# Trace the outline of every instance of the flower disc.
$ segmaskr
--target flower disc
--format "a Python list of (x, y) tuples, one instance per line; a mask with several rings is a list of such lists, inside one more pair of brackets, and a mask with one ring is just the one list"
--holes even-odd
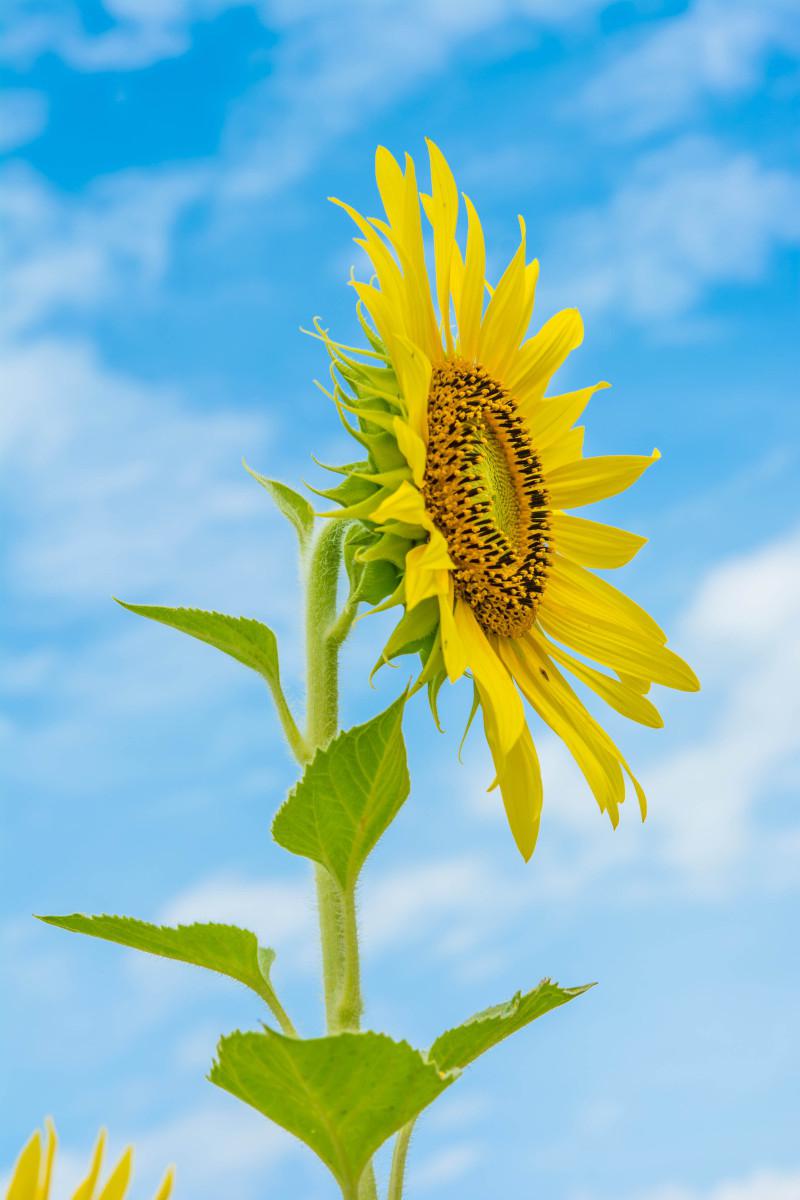
[(433, 368), (428, 403), (428, 449), (423, 489), (426, 506), (446, 542), (454, 564), (453, 577), (455, 592), (469, 604), (484, 631), (516, 638), (532, 626), (547, 573), (550, 522), (541, 464), (516, 408), (513, 397), (481, 367), (457, 359)]

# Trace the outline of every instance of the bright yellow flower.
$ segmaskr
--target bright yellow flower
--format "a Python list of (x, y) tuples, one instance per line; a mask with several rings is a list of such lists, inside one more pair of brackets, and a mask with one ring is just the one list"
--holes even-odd
[[(382, 662), (404, 653), (420, 653), (434, 717), (440, 685), (471, 675), (503, 801), (515, 841), (526, 860), (535, 848), (543, 797), (539, 765), (522, 698), (569, 747), (602, 810), (617, 824), (627, 773), (645, 814), (645, 795), (614, 742), (591, 716), (561, 671), (565, 669), (624, 716), (656, 728), (663, 720), (646, 696), (652, 682), (690, 692), (700, 686), (690, 667), (666, 646), (666, 635), (644, 610), (591, 570), (624, 566), (647, 539), (566, 513), (628, 489), (660, 455), (583, 457), (583, 427), (575, 424), (602, 383), (559, 395), (544, 395), (553, 374), (583, 338), (582, 320), (574, 308), (558, 313), (528, 339), (539, 262), (527, 260), (524, 222), (518, 249), (494, 289), (486, 282), (484, 236), (477, 213), (466, 195), (466, 245), (463, 254), (456, 239), (460, 199), (449, 165), (430, 141), (431, 195), (419, 194), (413, 160), (406, 155), (404, 171), (385, 148), (376, 153), (376, 175), (386, 219), (369, 219), (337, 200), (354, 221), (376, 273), (371, 283), (355, 282), (360, 320), (372, 348), (362, 352), (335, 343), (317, 326), (333, 359), (334, 398), (345, 425), (365, 450), (365, 460), (338, 469), (344, 482), (324, 494), (343, 506), (327, 515), (357, 521), (348, 534), (351, 559), (369, 574), (362, 594), (383, 608), (403, 604), (403, 615), (383, 651)], [(428, 279), (421, 208), (432, 228), (435, 279)]]
[[(42, 1136), (37, 1129), (20, 1154), (14, 1169), (5, 1200), (50, 1200), (52, 1175), (57, 1144), (56, 1131), (50, 1118), (45, 1121), (46, 1133), (46, 1145), (42, 1145)], [(72, 1200), (124, 1200), (132, 1172), (133, 1148), (127, 1148), (101, 1188), (99, 1183), (105, 1146), (106, 1133), (101, 1131), (94, 1150), (88, 1174), (73, 1194)], [(166, 1174), (155, 1196), (155, 1200), (168, 1200), (172, 1190), (173, 1172), (171, 1168)]]

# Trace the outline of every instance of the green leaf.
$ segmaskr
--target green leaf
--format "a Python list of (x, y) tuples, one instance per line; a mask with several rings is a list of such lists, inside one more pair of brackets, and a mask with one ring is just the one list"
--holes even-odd
[(413, 1047), (378, 1033), (348, 1033), (308, 1040), (291, 1039), (268, 1030), (262, 1033), (235, 1033), (220, 1040), (218, 1054), (209, 1076), (212, 1082), (245, 1102), (305, 1142), (330, 1169), (348, 1200), (355, 1199), (359, 1178), (367, 1162), (384, 1141), (432, 1102), (455, 1079), (455, 1074), (443, 1074)]
[(319, 750), (275, 817), (272, 830), (275, 841), (291, 852), (312, 859), (326, 867), (344, 890), (354, 885), (364, 861), (407, 797), (410, 787), (405, 748), (401, 729), (405, 699), (404, 694), (386, 710), (368, 722), (340, 734), (325, 749)]
[(108, 915), (92, 916), (73, 914), (62, 916), (40, 916), (40, 920), (50, 925), (73, 932), (89, 935), (166, 958), (200, 966), (227, 976), (249, 987), (270, 1004), (274, 995), (269, 976), (269, 969), (275, 957), (274, 951), (259, 947), (255, 933), (231, 925), (202, 923), (172, 927), (155, 925), (132, 918)]
[(257, 620), (194, 609), (132, 604), (117, 600), (122, 607), (134, 613), (151, 619), (187, 634), (214, 647), (262, 675), (271, 688), (280, 687), (279, 663), (276, 637), (272, 630)]
[(563, 988), (545, 978), (536, 988), (527, 993), (518, 993), (508, 1002), (479, 1012), (460, 1025), (442, 1034), (430, 1047), (429, 1056), (443, 1072), (465, 1067), (486, 1051), (542, 1015), (564, 1004), (587, 991), (593, 984), (572, 988)]
[(313, 536), (314, 520), (314, 511), (310, 502), (303, 496), (284, 483), (270, 479), (255, 471), (243, 460), (243, 464), (248, 473), (266, 490), (280, 511), (294, 526), (302, 552), (307, 549)]

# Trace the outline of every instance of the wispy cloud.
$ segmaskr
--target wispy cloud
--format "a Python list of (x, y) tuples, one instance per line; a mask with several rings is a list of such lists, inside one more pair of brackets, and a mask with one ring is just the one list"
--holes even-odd
[(605, 202), (567, 216), (556, 232), (554, 258), (561, 264), (559, 292), (589, 311), (651, 325), (656, 321), (663, 325), (692, 313), (715, 286), (754, 283), (762, 277), (777, 249), (800, 245), (800, 176), (791, 170), (763, 165), (753, 153), (725, 146), (707, 138), (690, 137), (644, 157)]
[(39, 136), (46, 127), (48, 116), (48, 100), (45, 94), (31, 89), (6, 89), (0, 96), (0, 153), (7, 153), (27, 144)]
[(800, 45), (795, 6), (791, 0), (764, 0), (756, 5), (749, 0), (698, 0), (676, 15), (662, 18), (644, 34), (638, 31), (627, 36), (628, 46), (616, 55), (591, 78), (570, 108), (592, 123), (602, 137), (613, 139), (643, 136), (702, 117), (710, 100), (735, 98), (761, 87), (765, 65), (772, 52), (796, 53)]

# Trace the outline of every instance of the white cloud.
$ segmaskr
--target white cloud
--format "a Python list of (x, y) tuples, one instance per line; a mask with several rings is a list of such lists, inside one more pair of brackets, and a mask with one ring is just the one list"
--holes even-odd
[(710, 98), (728, 98), (755, 90), (762, 85), (764, 66), (770, 54), (777, 51), (793, 54), (800, 46), (800, 39), (793, 0), (762, 0), (757, 5), (748, 0), (699, 0), (677, 15), (660, 20), (643, 35), (638, 30), (628, 37), (631, 44), (589, 81), (573, 108), (610, 138), (642, 136), (696, 118)]
[(207, 188), (207, 171), (197, 166), (143, 172), (127, 171), (99, 179), (76, 200), (59, 194), (25, 164), (13, 163), (3, 171), (0, 192), (0, 218), (5, 232), (0, 260), (5, 280), (0, 308), (5, 338), (18, 336), (65, 311), (85, 311), (123, 296), (128, 306), (137, 296), (158, 283), (168, 263), (172, 236), (179, 219)]
[(636, 1195), (636, 1200), (800, 1200), (800, 1170), (777, 1170), (763, 1169), (739, 1180), (731, 1180), (714, 1185), (709, 1189), (697, 1189), (675, 1185), (656, 1188)]
[(663, 324), (692, 312), (709, 289), (724, 285), (753, 283), (763, 275), (777, 249), (800, 245), (800, 175), (779, 167), (765, 167), (752, 153), (728, 149), (709, 139), (689, 138), (642, 158), (606, 202), (566, 218), (556, 232), (554, 258), (562, 264), (559, 293), (595, 313), (611, 312), (629, 320)]
[(467, 1142), (461, 1141), (447, 1145), (429, 1156), (410, 1171), (409, 1190), (413, 1192), (434, 1192), (462, 1178), (479, 1164), (485, 1155), (482, 1148), (473, 1141)]
[(46, 127), (48, 114), (48, 102), (45, 94), (29, 89), (6, 89), (0, 96), (0, 153), (7, 153), (25, 145), (39, 136)]
[(167, 903), (159, 915), (159, 920), (169, 924), (214, 921), (239, 925), (256, 933), (261, 943), (279, 950), (282, 969), (307, 971), (316, 968), (316, 920), (313, 904), (313, 889), (310, 871), (301, 881), (264, 881), (247, 879), (233, 873), (217, 874), (184, 890)]

